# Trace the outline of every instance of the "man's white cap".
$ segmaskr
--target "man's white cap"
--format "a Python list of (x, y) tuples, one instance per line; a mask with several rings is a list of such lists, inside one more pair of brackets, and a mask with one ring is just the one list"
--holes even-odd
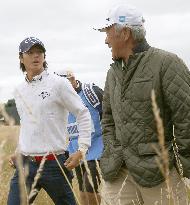
[(105, 23), (99, 28), (94, 29), (103, 32), (105, 32), (105, 29), (113, 25), (113, 24), (117, 24), (133, 26), (143, 26), (144, 20), (144, 19), (141, 12), (136, 9), (135, 7), (124, 4), (116, 6), (115, 6), (109, 10)]

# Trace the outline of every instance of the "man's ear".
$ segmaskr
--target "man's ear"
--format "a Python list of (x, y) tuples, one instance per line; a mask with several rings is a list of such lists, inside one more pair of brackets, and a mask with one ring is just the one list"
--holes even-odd
[(131, 32), (129, 28), (125, 28), (122, 30), (122, 34), (124, 41), (127, 41), (129, 38), (131, 34)]

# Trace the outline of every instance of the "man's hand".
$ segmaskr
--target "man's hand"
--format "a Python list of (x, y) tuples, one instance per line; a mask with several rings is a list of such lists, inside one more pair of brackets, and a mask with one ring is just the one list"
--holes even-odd
[(69, 157), (64, 164), (67, 169), (71, 170), (80, 164), (80, 162), (83, 157), (83, 155), (81, 151), (78, 151), (74, 153), (69, 156)]
[(16, 159), (17, 157), (15, 153), (13, 156), (12, 154), (9, 160), (9, 164), (12, 168), (16, 168)]

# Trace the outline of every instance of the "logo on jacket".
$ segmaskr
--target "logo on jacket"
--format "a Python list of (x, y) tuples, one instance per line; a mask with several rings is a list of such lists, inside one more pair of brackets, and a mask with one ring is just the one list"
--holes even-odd
[(85, 95), (85, 97), (90, 104), (95, 108), (100, 104), (99, 100), (96, 94), (93, 89), (91, 84), (85, 84), (87, 83), (83, 84), (83, 87), (82, 87), (84, 95)]
[(44, 92), (40, 92), (42, 93), (38, 95), (41, 96), (44, 100), (45, 98), (50, 96), (50, 93), (49, 93), (45, 91), (42, 91)]
[(75, 122), (71, 123), (70, 122), (67, 126), (67, 130), (69, 135), (70, 140), (72, 138), (74, 138), (78, 137), (79, 133), (77, 123)]

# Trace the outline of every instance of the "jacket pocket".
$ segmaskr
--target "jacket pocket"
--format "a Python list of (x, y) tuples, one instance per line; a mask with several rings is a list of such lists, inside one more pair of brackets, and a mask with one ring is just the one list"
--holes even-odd
[(152, 78), (135, 78), (133, 82), (132, 92), (134, 102), (135, 101), (143, 101), (150, 100), (152, 88), (153, 81), (152, 83)]
[[(158, 153), (156, 152), (161, 152), (160, 146), (159, 143), (140, 143), (138, 146), (138, 152), (140, 156), (153, 155), (157, 155)], [(169, 152), (172, 148), (172, 143), (168, 144), (166, 142), (165, 146), (165, 150), (166, 148)]]
[(109, 144), (104, 147), (104, 151), (102, 156), (100, 160), (100, 166), (104, 180), (107, 181), (111, 181), (117, 178), (118, 173), (121, 167), (123, 162), (122, 151), (122, 147), (120, 146), (116, 146)]

